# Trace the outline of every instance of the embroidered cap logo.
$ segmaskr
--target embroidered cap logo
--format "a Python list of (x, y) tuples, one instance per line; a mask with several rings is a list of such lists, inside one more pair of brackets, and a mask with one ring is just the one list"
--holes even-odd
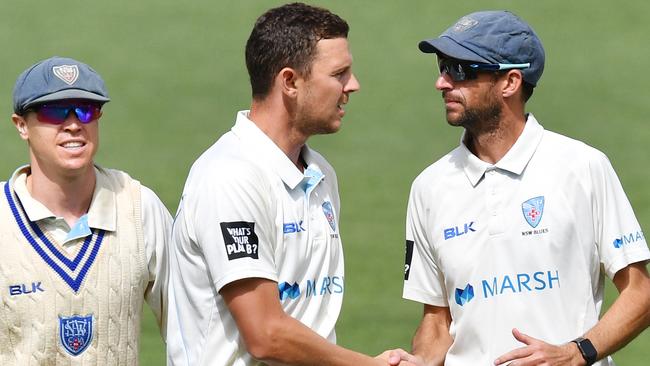
[(73, 85), (78, 78), (79, 74), (78, 65), (61, 65), (59, 66), (53, 66), (52, 70), (55, 76), (64, 82), (69, 85)]
[(456, 32), (463, 32), (468, 30), (472, 28), (478, 24), (478, 21), (469, 17), (463, 17), (455, 24), (453, 30)]

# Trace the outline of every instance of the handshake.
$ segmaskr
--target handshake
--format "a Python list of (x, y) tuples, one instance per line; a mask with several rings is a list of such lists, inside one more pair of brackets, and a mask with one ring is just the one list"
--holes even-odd
[(375, 359), (382, 361), (384, 365), (395, 366), (425, 366), (424, 360), (417, 356), (411, 354), (407, 352), (402, 349), (394, 349), (385, 351), (381, 354), (375, 357)]

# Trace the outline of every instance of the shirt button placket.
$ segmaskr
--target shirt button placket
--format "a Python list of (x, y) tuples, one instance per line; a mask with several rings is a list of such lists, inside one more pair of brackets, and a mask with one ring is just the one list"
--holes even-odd
[(487, 209), (489, 214), (488, 218), (489, 222), (488, 226), (490, 235), (495, 235), (502, 232), (502, 226), (500, 220), (500, 199), (498, 183), (499, 181), (499, 174), (495, 168), (491, 168), (486, 171), (485, 176), (487, 203)]

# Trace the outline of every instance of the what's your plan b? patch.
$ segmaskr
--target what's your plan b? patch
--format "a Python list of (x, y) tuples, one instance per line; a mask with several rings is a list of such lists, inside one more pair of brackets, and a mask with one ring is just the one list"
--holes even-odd
[(247, 257), (258, 259), (258, 238), (255, 232), (255, 222), (235, 221), (237, 222), (221, 222), (220, 225), (227, 255), (229, 260), (232, 260)]

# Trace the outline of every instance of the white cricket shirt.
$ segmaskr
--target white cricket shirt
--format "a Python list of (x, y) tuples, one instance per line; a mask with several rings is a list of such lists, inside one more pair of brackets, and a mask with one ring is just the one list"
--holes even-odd
[(173, 228), (170, 270), (170, 309), (167, 341), (168, 365), (261, 365), (248, 354), (241, 339), (235, 322), (219, 292), (226, 284), (245, 278), (264, 278), (278, 282), (278, 297), (285, 312), (330, 341), (335, 342), (334, 327), (340, 311), (344, 289), (344, 264), (338, 224), (339, 200), (336, 176), (333, 169), (322, 156), (305, 146), (300, 154), (308, 166), (302, 174), (290, 160), (248, 117), (248, 110), (237, 113), (236, 125), (196, 160), (186, 182)]
[[(436, 306), (449, 307), (452, 318), (450, 332), (454, 340), (446, 358), (446, 366), (491, 364), (499, 356), (522, 345), (510, 334), (514, 327), (531, 336), (553, 344), (562, 344), (582, 335), (597, 322), (603, 299), (604, 274), (612, 278), (617, 271), (632, 263), (650, 259), (650, 255), (644, 235), (612, 166), (604, 154), (583, 143), (543, 129), (529, 114), (523, 133), (504, 157), (494, 165), (481, 161), (463, 144), (423, 171), (414, 181), (409, 200), (406, 231), (407, 248), (403, 297), (408, 299)], [(609, 357), (595, 365), (614, 365)]]

